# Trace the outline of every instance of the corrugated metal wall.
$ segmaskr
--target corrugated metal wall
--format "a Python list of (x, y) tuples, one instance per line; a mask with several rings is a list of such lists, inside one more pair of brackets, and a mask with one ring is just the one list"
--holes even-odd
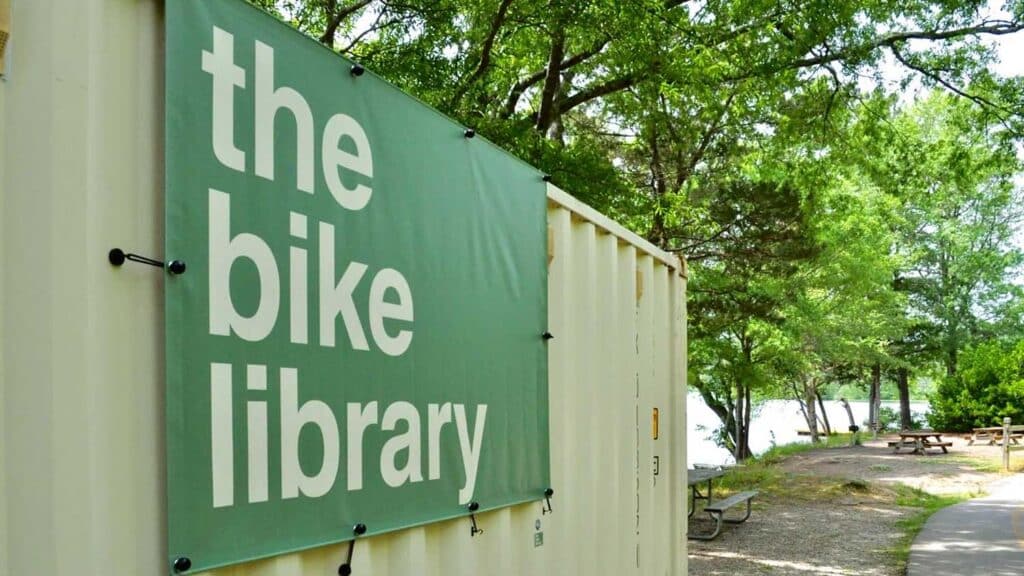
[[(142, 265), (112, 270), (105, 255), (112, 246), (159, 257), (162, 244), (162, 3), (156, 0), (15, 0), (9, 78), (0, 84), (0, 432), (0, 576), (57, 575), (157, 575), (165, 572), (162, 274)], [(470, 538), (468, 518), (359, 541), (353, 566), (356, 575), (604, 574), (685, 575), (685, 272), (680, 263), (555, 188), (550, 188), (550, 365), (553, 514), (542, 515), (540, 502), (479, 515), (484, 534)], [(212, 572), (218, 576), (336, 575), (346, 543)], [(660, 438), (652, 439), (652, 409), (660, 410)], [(544, 545), (534, 546), (538, 520)]]

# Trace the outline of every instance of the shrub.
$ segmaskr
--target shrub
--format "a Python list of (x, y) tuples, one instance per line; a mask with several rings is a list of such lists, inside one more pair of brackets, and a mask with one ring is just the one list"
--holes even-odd
[(958, 372), (954, 375), (943, 379), (930, 399), (931, 409), (928, 420), (931, 427), (947, 431), (966, 432), (972, 428), (1001, 425), (1003, 417), (1010, 417), (1016, 424), (1024, 423), (1024, 340), (1013, 346), (992, 342), (980, 345), (963, 353), (960, 359)]

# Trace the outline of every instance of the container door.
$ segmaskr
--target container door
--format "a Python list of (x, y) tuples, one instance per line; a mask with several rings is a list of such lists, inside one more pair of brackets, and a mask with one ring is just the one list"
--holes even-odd
[(673, 538), (672, 511), (675, 500), (671, 496), (673, 458), (669, 428), (673, 414), (671, 402), (671, 311), (670, 289), (672, 272), (663, 266), (655, 266), (652, 258), (645, 255), (638, 259), (636, 276), (638, 284), (636, 310), (637, 326), (645, 328), (637, 331), (635, 388), (636, 418), (636, 435), (638, 448), (637, 485), (637, 567), (642, 575), (671, 575), (671, 559), (677, 555), (672, 546), (686, 546)]

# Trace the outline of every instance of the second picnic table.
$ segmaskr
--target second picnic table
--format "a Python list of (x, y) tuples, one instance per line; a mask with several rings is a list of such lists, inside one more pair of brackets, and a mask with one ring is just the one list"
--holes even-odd
[(905, 447), (912, 448), (911, 453), (918, 454), (925, 454), (928, 448), (941, 448), (943, 453), (948, 453), (947, 447), (951, 446), (952, 442), (944, 442), (941, 437), (941, 433), (933, 431), (913, 431), (905, 430), (898, 433), (900, 437), (900, 441), (892, 441), (888, 443), (890, 447), (894, 447), (894, 452), (899, 452), (900, 449)]
[[(976, 441), (987, 440), (989, 445), (993, 445), (1002, 440), (1004, 429), (1001, 425), (1000, 426), (988, 427), (974, 428), (970, 439), (967, 445), (973, 445)], [(1019, 444), (1019, 440), (1024, 436), (1024, 425), (1009, 426), (1010, 435), (1009, 440), (1014, 444)]]

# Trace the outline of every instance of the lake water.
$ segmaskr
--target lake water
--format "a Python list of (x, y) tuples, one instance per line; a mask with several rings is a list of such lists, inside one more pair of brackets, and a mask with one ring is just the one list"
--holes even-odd
[[(756, 409), (752, 420), (749, 440), (752, 451), (756, 454), (765, 452), (774, 444), (782, 445), (797, 442), (810, 442), (809, 436), (799, 436), (797, 432), (808, 428), (798, 403), (794, 400), (769, 400)], [(696, 464), (726, 464), (734, 461), (731, 454), (708, 439), (720, 424), (720, 420), (697, 393), (690, 393), (687, 399), (688, 434), (687, 439), (687, 460), (690, 467)], [(824, 401), (829, 421), (834, 430), (845, 432), (849, 425), (849, 419), (845, 409), (839, 401)], [(868, 401), (849, 401), (856, 425), (864, 429), (869, 410)], [(920, 420), (928, 408), (928, 402), (911, 402), (911, 412)], [(899, 413), (899, 402), (882, 402), (882, 406), (891, 408)]]

